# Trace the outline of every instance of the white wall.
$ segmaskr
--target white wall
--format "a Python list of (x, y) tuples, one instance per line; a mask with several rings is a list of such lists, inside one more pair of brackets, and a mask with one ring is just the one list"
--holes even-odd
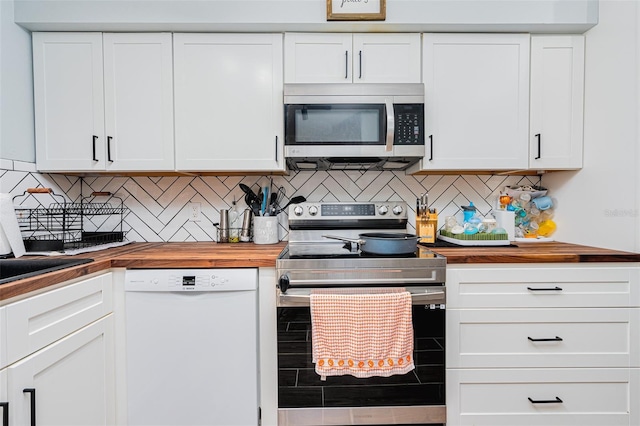
[(627, 0), (600, 0), (600, 23), (586, 33), (585, 112), (584, 139), (584, 168), (576, 172), (551, 173), (544, 176), (543, 182), (558, 200), (556, 215), (558, 230), (555, 235), (556, 239), (575, 243), (623, 250), (640, 251), (640, 171), (640, 156), (638, 144), (639, 94), (639, 78), (638, 56), (640, 51), (638, 33), (639, 13), (640, 2)]
[(14, 23), (14, 4), (12, 0), (0, 0), (0, 158), (30, 162), (35, 162), (34, 124), (33, 105), (31, 43), (31, 33)]

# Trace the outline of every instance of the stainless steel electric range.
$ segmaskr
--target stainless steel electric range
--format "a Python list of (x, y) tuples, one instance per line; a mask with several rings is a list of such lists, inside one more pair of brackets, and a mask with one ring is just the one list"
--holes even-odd
[[(276, 261), (278, 284), (276, 289), (278, 326), (278, 425), (333, 425), (444, 424), (446, 420), (445, 397), (445, 283), (446, 259), (424, 247), (417, 245), (415, 252), (401, 255), (367, 254), (357, 245), (324, 237), (329, 234), (355, 239), (361, 234), (372, 232), (407, 232), (408, 210), (405, 202), (367, 202), (313, 203), (309, 202), (289, 207), (289, 243)], [(403, 375), (362, 379), (351, 376), (332, 376), (323, 381), (315, 372), (311, 352), (311, 323), (308, 294), (315, 288), (349, 288), (364, 287), (403, 287), (412, 294), (415, 370)]]

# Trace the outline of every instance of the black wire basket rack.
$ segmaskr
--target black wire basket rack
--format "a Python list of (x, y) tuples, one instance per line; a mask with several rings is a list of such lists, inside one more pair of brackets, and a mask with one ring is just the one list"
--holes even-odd
[[(110, 192), (94, 192), (88, 197), (81, 198), (79, 203), (69, 203), (63, 196), (54, 193), (51, 188), (29, 188), (22, 195), (18, 195), (13, 198), (14, 207), (27, 252), (50, 251), (60, 251), (84, 248), (109, 243), (125, 241), (125, 233), (123, 229), (124, 217), (127, 211), (121, 198), (113, 196)], [(30, 197), (36, 198), (48, 197), (52, 202), (47, 205), (43, 204), (41, 199), (31, 203), (27, 202)], [(95, 202), (99, 197), (108, 197), (109, 202)], [(22, 207), (33, 203), (36, 207)]]

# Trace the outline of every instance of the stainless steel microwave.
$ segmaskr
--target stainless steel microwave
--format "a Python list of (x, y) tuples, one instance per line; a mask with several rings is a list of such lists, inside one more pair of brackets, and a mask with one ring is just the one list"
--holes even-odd
[(424, 156), (424, 84), (403, 83), (399, 84), (285, 84), (284, 89), (285, 123), (285, 156), (289, 168), (294, 170), (311, 169), (325, 170), (346, 169), (404, 170)]

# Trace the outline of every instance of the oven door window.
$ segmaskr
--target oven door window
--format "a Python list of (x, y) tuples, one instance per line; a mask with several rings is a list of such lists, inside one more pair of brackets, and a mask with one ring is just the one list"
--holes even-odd
[(286, 105), (285, 144), (291, 145), (384, 145), (386, 136), (386, 116), (384, 104), (336, 104), (314, 105), (299, 105), (292, 104)]
[(387, 377), (356, 378), (349, 375), (328, 377), (323, 382), (316, 372), (312, 360), (311, 323), (309, 307), (278, 308), (278, 379), (279, 391), (278, 402), (279, 408), (310, 408), (392, 406), (424, 406), (445, 404), (445, 310), (428, 306), (413, 305), (414, 347), (414, 359), (416, 369), (406, 374)]

